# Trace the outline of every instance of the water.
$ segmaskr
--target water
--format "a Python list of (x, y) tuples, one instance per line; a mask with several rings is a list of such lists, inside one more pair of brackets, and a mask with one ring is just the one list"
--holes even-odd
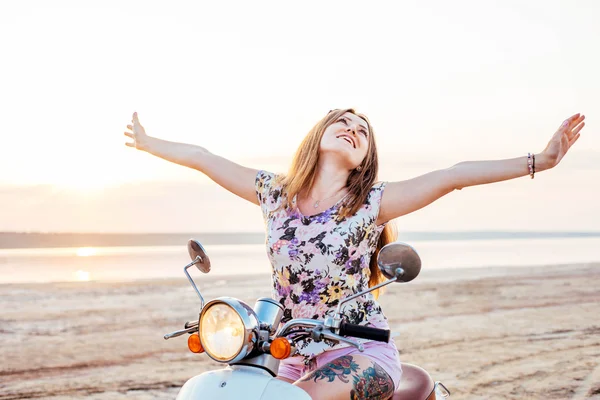
[[(0, 249), (0, 283), (48, 282), (65, 281), (115, 281), (179, 277), (184, 279), (183, 268), (189, 261), (186, 245), (179, 246), (123, 247), (68, 248)], [(460, 240), (410, 241), (422, 258), (424, 269), (440, 269), (497, 266), (517, 267), (556, 264), (600, 262), (600, 237), (585, 238), (556, 238), (530, 239)], [(244, 245), (205, 245), (211, 260), (212, 268), (211, 275), (269, 274), (270, 268), (263, 244), (248, 244)], [(192, 275), (201, 274), (192, 270)]]

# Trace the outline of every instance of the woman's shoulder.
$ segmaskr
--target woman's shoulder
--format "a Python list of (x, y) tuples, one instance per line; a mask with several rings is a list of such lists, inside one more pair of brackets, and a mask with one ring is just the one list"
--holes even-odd
[(256, 185), (272, 187), (272, 186), (281, 184), (284, 178), (284, 174), (271, 172), (266, 170), (258, 170), (256, 177)]
[(264, 184), (268, 183), (274, 180), (277, 176), (277, 174), (266, 170), (258, 170), (256, 177), (256, 182), (260, 182)]
[(380, 208), (381, 201), (387, 181), (378, 181), (373, 184), (370, 189), (362, 206), (357, 213), (362, 217), (367, 216), (376, 220), (378, 216)]
[[(379, 211), (381, 200), (381, 198), (387, 182), (383, 181), (379, 181), (372, 184), (362, 201), (354, 197), (347, 200), (344, 205), (346, 211), (352, 210), (355, 206), (353, 214), (341, 214), (350, 219), (356, 218), (363, 219), (372, 215), (372, 214), (377, 215)], [(358, 201), (358, 204), (353, 203), (353, 201)]]
[(377, 181), (371, 186), (370, 193), (383, 191), (387, 183), (387, 181)]
[(271, 172), (266, 170), (259, 170), (256, 175), (255, 186), (256, 192), (260, 203), (263, 203), (269, 199), (271, 203), (281, 197), (282, 191), (282, 183), (284, 176), (283, 174)]
[(384, 191), (385, 187), (387, 183), (386, 181), (379, 181), (374, 183), (371, 187), (367, 196), (367, 202), (370, 202), (375, 201), (379, 202)]

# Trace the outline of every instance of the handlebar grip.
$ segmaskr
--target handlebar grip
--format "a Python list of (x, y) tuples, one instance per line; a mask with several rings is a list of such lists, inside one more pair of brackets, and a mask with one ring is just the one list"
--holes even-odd
[(390, 336), (390, 330), (370, 327), (359, 325), (347, 323), (343, 320), (340, 326), (340, 336), (349, 336), (383, 342), (389, 342)]

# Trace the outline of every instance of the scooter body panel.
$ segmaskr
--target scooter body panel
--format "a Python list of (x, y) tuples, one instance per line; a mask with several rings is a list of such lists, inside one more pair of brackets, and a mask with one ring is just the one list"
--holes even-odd
[(277, 400), (283, 398), (287, 400), (311, 400), (310, 396), (300, 388), (275, 378), (265, 371), (254, 367), (244, 366), (233, 366), (219, 370), (206, 372), (196, 376), (187, 381), (181, 389), (176, 400), (237, 400), (241, 399), (248, 400)]

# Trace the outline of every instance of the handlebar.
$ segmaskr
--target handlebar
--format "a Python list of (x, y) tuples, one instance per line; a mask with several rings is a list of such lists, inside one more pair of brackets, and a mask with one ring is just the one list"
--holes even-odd
[(390, 330), (369, 327), (360, 325), (352, 324), (343, 321), (340, 326), (339, 335), (336, 335), (323, 325), (322, 321), (307, 319), (295, 319), (289, 321), (281, 328), (276, 336), (283, 337), (294, 331), (301, 331), (310, 332), (314, 340), (319, 341), (325, 338), (347, 343), (358, 348), (361, 352), (363, 345), (343, 336), (359, 338), (384, 342), (389, 342), (390, 336)]
[(194, 321), (189, 321), (185, 323), (184, 328), (187, 329), (193, 327), (198, 327), (199, 321), (200, 320), (192, 320)]
[(198, 326), (193, 326), (188, 328), (170, 333), (163, 336), (165, 340), (183, 335), (187, 333), (190, 334), (198, 331)]
[[(361, 351), (363, 351), (363, 345), (347, 337), (359, 338), (383, 342), (389, 342), (390, 336), (390, 330), (370, 327), (348, 323), (343, 320), (339, 326), (339, 334), (336, 334), (324, 326), (322, 321), (307, 319), (295, 319), (287, 322), (279, 331), (276, 336), (279, 337), (285, 337), (292, 333), (303, 332), (310, 333), (314, 340), (320, 341), (325, 338), (347, 343), (358, 348)], [(164, 339), (168, 339), (182, 335), (186, 333), (190, 334), (198, 331), (198, 321), (188, 321), (185, 325), (185, 329), (170, 333), (164, 336)]]
[(348, 336), (383, 342), (389, 342), (390, 336), (390, 330), (370, 327), (360, 325), (352, 324), (342, 321), (340, 328), (339, 334), (342, 336)]

